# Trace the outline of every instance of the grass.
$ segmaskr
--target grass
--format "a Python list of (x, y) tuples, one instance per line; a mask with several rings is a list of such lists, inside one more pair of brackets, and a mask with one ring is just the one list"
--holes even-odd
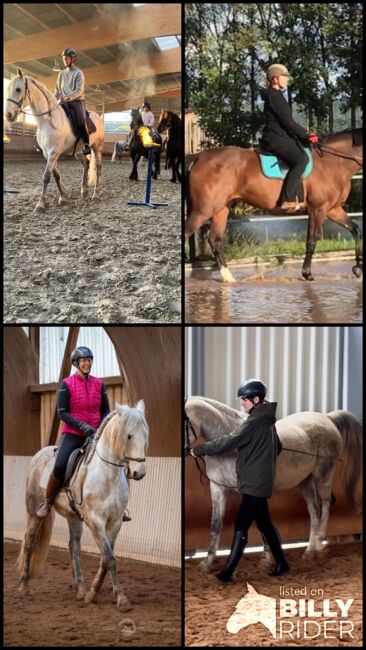
[[(271, 242), (254, 242), (247, 239), (241, 235), (236, 235), (230, 238), (230, 241), (226, 239), (224, 245), (224, 254), (228, 260), (250, 257), (262, 257), (279, 255), (281, 254), (295, 257), (304, 255), (306, 249), (305, 244), (305, 240), (300, 239), (286, 240), (279, 240)], [(338, 239), (335, 238), (331, 239), (324, 239), (317, 242), (315, 254), (319, 253), (332, 252), (353, 251), (355, 246), (353, 240)], [(185, 251), (187, 258), (189, 253), (188, 248), (186, 244)]]

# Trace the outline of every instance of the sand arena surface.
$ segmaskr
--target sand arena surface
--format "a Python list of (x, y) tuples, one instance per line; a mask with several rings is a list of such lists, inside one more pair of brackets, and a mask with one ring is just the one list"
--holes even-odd
[(133, 164), (128, 160), (120, 163), (103, 162), (104, 181), (99, 202), (83, 201), (80, 195), (83, 170), (81, 163), (75, 160), (61, 160), (59, 166), (63, 183), (70, 198), (69, 205), (58, 207), (59, 194), (55, 181), (51, 179), (47, 195), (49, 206), (45, 214), (33, 213), (41, 192), (45, 161), (40, 159), (33, 161), (13, 161), (5, 163), (5, 188), (21, 190), (19, 194), (4, 194), (4, 322), (9, 323), (36, 322), (131, 323), (181, 323), (181, 183), (170, 183), (171, 170), (164, 170), (165, 162), (161, 163), (161, 175), (157, 181), (152, 181), (151, 201), (169, 203), (168, 207), (162, 207), (155, 210), (138, 206), (128, 206), (127, 201), (145, 201), (146, 164), (139, 162), (139, 183), (127, 180)]
[[(80, 646), (95, 647), (134, 647), (181, 646), (181, 570), (177, 568), (117, 558), (117, 568), (119, 579), (133, 607), (130, 612), (119, 612), (113, 596), (111, 581), (107, 575), (101, 589), (97, 604), (86, 605), (76, 599), (73, 583), (69, 551), (50, 548), (44, 577), (30, 582), (31, 596), (23, 596), (17, 592), (19, 581), (15, 568), (15, 563), (21, 544), (6, 542), (4, 549), (5, 560), (4, 577), (4, 645), (11, 647), (76, 647)], [(88, 588), (99, 566), (99, 557), (82, 553), (81, 566)]]
[[(268, 567), (261, 562), (258, 554), (245, 554), (239, 565), (235, 584), (222, 585), (212, 574), (202, 574), (199, 570), (197, 560), (186, 561), (185, 568), (185, 640), (186, 646), (213, 646), (217, 647), (246, 646), (277, 646), (282, 647), (301, 646), (362, 646), (362, 546), (360, 543), (328, 546), (323, 552), (321, 559), (301, 559), (303, 548), (284, 551), (291, 567), (291, 572), (277, 578), (268, 576)], [(308, 634), (313, 635), (318, 634), (317, 638), (304, 639), (303, 630), (303, 618), (296, 616), (285, 619), (294, 624), (293, 639), (284, 634), (282, 639), (273, 637), (270, 631), (260, 622), (241, 629), (237, 634), (232, 634), (226, 630), (227, 621), (234, 612), (237, 604), (248, 592), (247, 582), (260, 594), (276, 599), (276, 633), (279, 637), (279, 599), (315, 599), (315, 610), (323, 612), (323, 601), (329, 598), (332, 610), (336, 611), (335, 601), (338, 597), (345, 602), (349, 599), (354, 599), (347, 617), (354, 624), (353, 639), (347, 636), (340, 638), (339, 624), (333, 624), (327, 633), (336, 638), (324, 638), (323, 628), (326, 617), (305, 616), (307, 620), (315, 620), (323, 629), (319, 635), (317, 626), (309, 625)], [(280, 595), (280, 588), (306, 589), (306, 595)], [(224, 566), (225, 558), (220, 558), (213, 563), (216, 572)], [(324, 595), (310, 596), (310, 589), (323, 590)], [(298, 621), (300, 625), (300, 638), (296, 638), (296, 628)]]

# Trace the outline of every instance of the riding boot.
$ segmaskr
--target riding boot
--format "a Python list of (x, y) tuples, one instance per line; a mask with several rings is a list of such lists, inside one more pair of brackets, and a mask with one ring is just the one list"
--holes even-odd
[(236, 531), (234, 536), (230, 553), (229, 557), (223, 570), (215, 575), (219, 580), (223, 582), (233, 582), (232, 575), (243, 554), (247, 541), (247, 535), (242, 531)]
[(86, 127), (85, 124), (79, 126), (79, 134), (83, 142), (83, 155), (87, 155), (91, 154), (91, 150), (89, 144), (89, 135)]
[(46, 517), (50, 513), (52, 505), (55, 499), (63, 484), (63, 482), (56, 478), (52, 472), (49, 478), (46, 490), (46, 501), (42, 502), (38, 507), (36, 511), (36, 515), (41, 518)]
[(265, 536), (272, 553), (276, 562), (275, 568), (268, 574), (276, 576), (290, 571), (290, 568), (285, 558), (281, 544), (281, 539), (278, 531), (273, 525), (273, 533), (266, 533)]

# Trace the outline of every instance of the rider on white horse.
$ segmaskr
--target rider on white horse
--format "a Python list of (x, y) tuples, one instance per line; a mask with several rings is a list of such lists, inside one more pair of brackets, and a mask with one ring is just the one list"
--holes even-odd
[[(90, 374), (93, 361), (93, 353), (88, 347), (80, 346), (72, 351), (71, 360), (73, 365), (77, 368), (76, 373), (63, 380), (58, 392), (57, 405), (57, 414), (63, 422), (62, 436), (53, 471), (49, 478), (46, 490), (46, 500), (39, 505), (36, 512), (37, 516), (41, 518), (46, 517), (49, 513), (54, 501), (64, 482), (67, 464), (70, 454), (76, 449), (82, 446), (86, 437), (94, 435), (102, 421), (110, 412), (108, 396), (103, 381)], [(125, 514), (122, 520), (129, 521), (129, 517)]]
[(63, 102), (67, 102), (69, 108), (73, 115), (78, 128), (78, 133), (84, 144), (83, 153), (85, 155), (91, 154), (91, 150), (89, 146), (89, 137), (85, 122), (85, 101), (84, 96), (85, 78), (83, 73), (74, 63), (77, 57), (76, 51), (72, 48), (66, 48), (62, 53), (63, 61), (66, 68), (60, 72), (57, 80), (54, 95)]

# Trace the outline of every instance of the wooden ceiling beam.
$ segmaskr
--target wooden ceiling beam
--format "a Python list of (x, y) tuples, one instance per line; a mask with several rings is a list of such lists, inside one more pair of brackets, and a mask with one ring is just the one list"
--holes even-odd
[[(73, 24), (52, 29), (46, 27), (47, 31), (5, 41), (4, 46), (4, 63), (6, 64), (53, 56), (64, 49), (66, 43), (75, 43), (80, 51), (90, 49), (91, 42), (94, 48), (102, 47), (127, 41), (133, 41), (176, 34), (181, 32), (181, 4), (175, 3), (160, 4), (152, 3), (105, 15), (95, 16), (91, 19)], [(21, 6), (21, 10), (27, 13)]]
[[(86, 82), (88, 86), (105, 83), (160, 75), (180, 72), (181, 66), (181, 48), (175, 48), (170, 50), (149, 55), (145, 55), (125, 58), (120, 61), (107, 64), (102, 64), (95, 67), (85, 68), (83, 70)], [(38, 81), (44, 84), (49, 88), (54, 88), (58, 75), (55, 73), (48, 76), (38, 77)]]
[(18, 4), (14, 3), (12, 7), (15, 7), (40, 25), (45, 29), (48, 30), (50, 29), (49, 24), (48, 24), (36, 17), (29, 11), (27, 10), (22, 6)]

